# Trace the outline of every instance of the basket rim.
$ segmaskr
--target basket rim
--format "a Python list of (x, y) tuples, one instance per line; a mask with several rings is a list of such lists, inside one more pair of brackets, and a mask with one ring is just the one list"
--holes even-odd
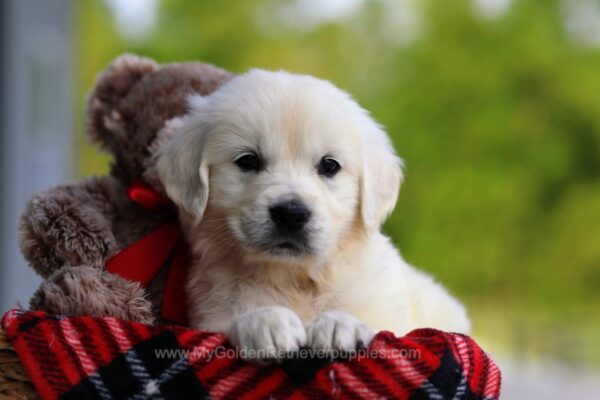
[(0, 398), (19, 399), (26, 399), (39, 398), (31, 380), (16, 351), (9, 340), (5, 330), (0, 325)]

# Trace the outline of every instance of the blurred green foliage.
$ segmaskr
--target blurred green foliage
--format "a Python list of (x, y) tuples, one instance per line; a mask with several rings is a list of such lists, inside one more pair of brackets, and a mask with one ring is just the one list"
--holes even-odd
[[(600, 105), (600, 48), (577, 46), (566, 36), (559, 0), (516, 0), (506, 14), (491, 20), (477, 18), (469, 0), (427, 0), (416, 2), (423, 22), (415, 40), (397, 41), (381, 30), (389, 11), (383, 1), (367, 1), (358, 13), (308, 29), (293, 28), (280, 20), (276, 8), (287, 2), (274, 0), (233, 2), (180, 0), (163, 0), (154, 32), (142, 41), (130, 41), (119, 35), (106, 5), (101, 0), (76, 2), (77, 115), (83, 116), (83, 95), (91, 88), (95, 75), (119, 54), (126, 51), (144, 54), (160, 61), (203, 60), (239, 73), (252, 67), (289, 70), (327, 78), (351, 93), (386, 127), (406, 165), (406, 178), (397, 207), (385, 228), (402, 250), (406, 259), (430, 272), (466, 302), (473, 317), (476, 336), (521, 356), (548, 356), (575, 363), (600, 363)], [(79, 175), (105, 172), (108, 159), (86, 143), (82, 129), (78, 129)]]

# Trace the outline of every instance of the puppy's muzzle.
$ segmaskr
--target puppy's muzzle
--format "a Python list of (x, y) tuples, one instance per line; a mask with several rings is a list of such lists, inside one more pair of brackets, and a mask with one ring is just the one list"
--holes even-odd
[(305, 204), (297, 200), (291, 200), (274, 205), (269, 208), (269, 212), (271, 219), (280, 233), (296, 233), (302, 230), (310, 220), (311, 216), (311, 211)]

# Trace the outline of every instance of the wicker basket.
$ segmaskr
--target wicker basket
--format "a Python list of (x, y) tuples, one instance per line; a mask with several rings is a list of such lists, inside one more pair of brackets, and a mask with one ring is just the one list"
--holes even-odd
[(0, 327), (0, 399), (35, 399), (39, 398), (32, 383), (29, 378), (14, 349), (9, 342), (4, 331)]

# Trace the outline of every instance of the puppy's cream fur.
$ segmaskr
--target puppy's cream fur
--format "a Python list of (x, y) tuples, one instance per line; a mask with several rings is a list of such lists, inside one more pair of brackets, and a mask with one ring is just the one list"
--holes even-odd
[[(291, 350), (307, 343), (314, 347), (353, 347), (356, 343), (370, 340), (370, 330), (390, 330), (401, 336), (413, 328), (426, 327), (468, 333), (470, 326), (463, 306), (429, 277), (406, 263), (387, 237), (380, 232), (381, 225), (395, 205), (402, 176), (402, 162), (396, 155), (386, 133), (349, 95), (327, 82), (311, 77), (279, 72), (253, 70), (233, 79), (208, 97), (191, 96), (189, 114), (180, 121), (175, 137), (163, 150), (158, 163), (159, 174), (169, 196), (181, 208), (181, 220), (194, 257), (186, 288), (192, 326), (198, 329), (227, 332), (234, 343), (243, 346)], [(311, 211), (312, 215), (306, 227), (308, 250), (294, 254), (269, 250), (269, 207), (280, 199), (299, 198)], [(260, 171), (244, 173), (233, 161), (247, 151), (258, 153), (265, 164)], [(324, 156), (334, 157), (342, 167), (338, 174), (329, 178), (318, 175), (316, 167)]]

